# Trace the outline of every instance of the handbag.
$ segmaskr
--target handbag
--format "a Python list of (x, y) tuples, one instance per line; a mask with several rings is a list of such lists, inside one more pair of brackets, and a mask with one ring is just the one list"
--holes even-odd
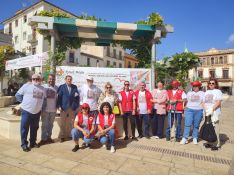
[(119, 115), (120, 113), (120, 112), (119, 108), (116, 104), (113, 108), (112, 112), (116, 115)]
[(205, 116), (205, 121), (200, 130), (200, 138), (208, 142), (216, 142), (217, 140), (217, 135), (216, 135), (214, 127), (211, 121), (211, 115), (207, 116)]

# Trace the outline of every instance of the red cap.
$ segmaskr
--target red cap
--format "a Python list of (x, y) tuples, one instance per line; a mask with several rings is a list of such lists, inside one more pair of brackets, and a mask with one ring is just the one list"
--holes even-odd
[(84, 102), (81, 106), (81, 109), (86, 108), (90, 109), (89, 104), (85, 103)]
[(173, 85), (177, 85), (180, 86), (182, 84), (177, 80), (173, 80), (171, 83), (172, 87)]
[(192, 87), (193, 86), (196, 86), (201, 87), (202, 85), (203, 84), (199, 81), (195, 81), (191, 82)]

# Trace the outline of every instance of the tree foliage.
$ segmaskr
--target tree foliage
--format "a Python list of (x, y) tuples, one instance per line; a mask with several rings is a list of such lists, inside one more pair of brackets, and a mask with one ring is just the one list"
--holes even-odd
[(12, 58), (12, 57), (15, 53), (15, 51), (13, 47), (11, 46), (0, 46), (0, 76), (2, 76), (2, 74), (5, 70), (5, 65), (6, 61)]

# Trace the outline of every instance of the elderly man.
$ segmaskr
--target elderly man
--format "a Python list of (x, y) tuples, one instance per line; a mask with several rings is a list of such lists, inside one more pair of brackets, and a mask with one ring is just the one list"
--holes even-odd
[(58, 106), (60, 110), (61, 124), (60, 132), (59, 139), (60, 137), (60, 142), (64, 142), (66, 138), (70, 138), (71, 136), (71, 131), (73, 124), (74, 119), (79, 106), (79, 102), (80, 98), (79, 97), (79, 93), (76, 85), (72, 84), (72, 77), (69, 75), (68, 74), (65, 78), (65, 84), (60, 85), (58, 89)]
[[(30, 148), (34, 148), (34, 147), (38, 148), (40, 146), (36, 143), (37, 135), (37, 131), (39, 127), (39, 123), (42, 106), (45, 97), (45, 93), (44, 88), (41, 84), (41, 76), (38, 74), (33, 74), (32, 77), (32, 83), (27, 83), (22, 86), (18, 91), (16, 94), (16, 97), (17, 101), (22, 102), (21, 105), (21, 124), (20, 128), (21, 138), (21, 145), (22, 149), (26, 152), (30, 151)], [(27, 137), (28, 133), (30, 127), (30, 147), (29, 149), (28, 144)]]
[(93, 84), (94, 80), (92, 76), (87, 76), (86, 81), (87, 79), (87, 84), (85, 84), (81, 87), (79, 91), (80, 91), (80, 105), (87, 103), (90, 107), (90, 114), (94, 116), (95, 116), (95, 120), (98, 114), (97, 104), (99, 97), (101, 93), (101, 91), (97, 86)]
[(42, 123), (41, 130), (42, 130), (41, 135), (41, 140), (39, 144), (40, 145), (42, 145), (48, 143), (53, 143), (53, 141), (51, 137), (52, 133), (53, 125), (56, 114), (57, 108), (56, 109), (57, 103), (57, 91), (58, 89), (56, 85), (55, 84), (55, 77), (53, 74), (49, 74), (48, 77), (48, 83), (44, 85), (43, 85), (45, 89), (46, 95), (46, 99), (45, 99), (42, 111), (41, 119)]

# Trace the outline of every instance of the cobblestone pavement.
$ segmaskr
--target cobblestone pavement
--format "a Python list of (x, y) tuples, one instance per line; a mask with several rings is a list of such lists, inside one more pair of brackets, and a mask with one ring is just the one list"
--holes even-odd
[(152, 138), (149, 140), (143, 138), (136, 142), (126, 142), (121, 139), (117, 140), (117, 151), (112, 155), (109, 150), (103, 149), (98, 143), (94, 142), (91, 149), (82, 149), (75, 153), (70, 150), (74, 147), (72, 140), (61, 143), (57, 142), (53, 144), (45, 145), (39, 148), (33, 148), (30, 152), (26, 153), (21, 150), (19, 142), (5, 139), (0, 136), (0, 174), (3, 175), (11, 174), (19, 175), (38, 174), (61, 175), (69, 174), (74, 175), (90, 175), (94, 174), (97, 175), (101, 174), (116, 175), (124, 174), (129, 175), (143, 175), (141, 174), (150, 175), (163, 174), (170, 175), (196, 175), (194, 174), (203, 175), (223, 175), (234, 172), (230, 167), (234, 168), (234, 164), (232, 160), (234, 155), (234, 134), (233, 130), (234, 124), (234, 97), (232, 96), (224, 102), (222, 110), (221, 130), (222, 144), (221, 150), (217, 151), (212, 151), (203, 147), (203, 141), (200, 141), (198, 145), (194, 145), (191, 143), (184, 145), (174, 142), (166, 142), (165, 139), (159, 140)]

